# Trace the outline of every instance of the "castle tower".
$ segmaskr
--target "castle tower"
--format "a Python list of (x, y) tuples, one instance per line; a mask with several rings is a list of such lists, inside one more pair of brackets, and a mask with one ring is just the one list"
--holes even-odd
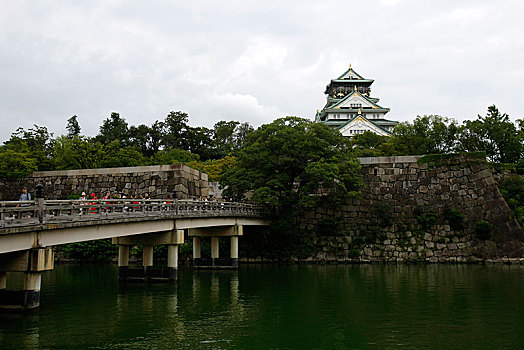
[(390, 136), (394, 127), (398, 122), (385, 119), (385, 115), (390, 109), (378, 105), (379, 99), (371, 97), (371, 86), (374, 80), (370, 79), (366, 79), (354, 71), (350, 64), (348, 70), (336, 79), (331, 80), (325, 91), (327, 98), (327, 102), (321, 111), (317, 111), (315, 118), (317, 122), (325, 123), (334, 128), (337, 128), (344, 136), (351, 137), (369, 131), (379, 135)]

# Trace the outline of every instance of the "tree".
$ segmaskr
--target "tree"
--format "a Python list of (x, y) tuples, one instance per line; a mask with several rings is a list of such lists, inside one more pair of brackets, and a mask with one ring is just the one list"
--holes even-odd
[(246, 139), (249, 134), (254, 131), (254, 129), (249, 123), (245, 122), (237, 126), (235, 131), (235, 135), (234, 146), (235, 150), (240, 150), (243, 146)]
[(364, 133), (355, 135), (351, 140), (351, 144), (357, 156), (362, 157), (374, 157), (382, 155), (380, 149), (382, 145), (388, 141), (389, 136), (381, 136), (369, 131), (365, 131)]
[(142, 155), (148, 158), (152, 157), (161, 147), (162, 139), (164, 136), (164, 132), (165, 126), (163, 122), (155, 121), (150, 128), (146, 125), (142, 124), (137, 127), (133, 126), (129, 127), (129, 144), (134, 147), (140, 149)]
[(145, 158), (138, 149), (131, 146), (122, 147), (118, 140), (114, 140), (114, 141), (104, 146), (104, 156), (100, 163), (101, 167), (111, 168), (114, 167), (129, 167), (145, 165), (147, 163)]
[(248, 135), (243, 149), (239, 152), (237, 161), (234, 166), (223, 175), (220, 180), (225, 187), (223, 195), (239, 200), (245, 197), (246, 193), (252, 193), (252, 199), (263, 205), (266, 211), (273, 221), (272, 230), (275, 241), (280, 244), (273, 247), (289, 254), (296, 254), (295, 247), (299, 242), (297, 229), (294, 220), (303, 208), (314, 206), (321, 199), (339, 200), (357, 194), (361, 184), (360, 165), (351, 148), (348, 140), (337, 131), (330, 129), (327, 125), (296, 117), (286, 117), (262, 126)]
[(188, 150), (186, 140), (189, 127), (187, 123), (189, 119), (187, 113), (171, 111), (167, 116), (164, 121), (165, 129), (165, 133), (163, 139), (163, 145), (167, 148), (175, 148), (184, 149)]
[(195, 161), (184, 162), (185, 164), (194, 169), (198, 170), (207, 174), (208, 176), (208, 180), (213, 182), (218, 181), (223, 174), (234, 166), (236, 162), (236, 157), (232, 156), (226, 156), (219, 159), (215, 159), (209, 160), (205, 162), (194, 160)]
[(382, 152), (388, 155), (419, 155), (424, 154), (447, 153), (456, 151), (457, 145), (457, 140), (460, 129), (455, 120), (435, 115), (419, 116), (414, 120), (412, 124), (408, 122), (399, 123), (393, 130), (393, 137), (381, 146)]
[(49, 132), (47, 128), (39, 126), (35, 124), (33, 127), (26, 130), (20, 127), (12, 134), (10, 140), (4, 142), (6, 146), (15, 151), (28, 154), (28, 157), (35, 159), (37, 164), (38, 170), (52, 170), (54, 167), (53, 161), (51, 156), (53, 148), (54, 141), (52, 138), (53, 134)]
[(191, 153), (198, 154), (202, 160), (206, 160), (212, 158), (214, 153), (213, 148), (213, 131), (207, 128), (203, 127), (188, 127), (185, 140), (184, 142), (186, 146), (185, 149), (191, 152)]
[(99, 168), (104, 157), (104, 149), (102, 144), (84, 136), (77, 136), (70, 138), (67, 136), (59, 136), (54, 145), (53, 156), (56, 168), (60, 170), (79, 169), (84, 169)]
[(25, 149), (18, 148), (16, 151), (8, 146), (0, 146), (0, 178), (14, 179), (15, 178), (28, 175), (32, 172), (37, 170), (37, 160), (31, 156), (27, 147)]
[(216, 157), (221, 158), (233, 152), (235, 148), (235, 130), (240, 123), (236, 121), (218, 121), (214, 126), (213, 133), (214, 141), (216, 152)]
[(156, 153), (151, 159), (151, 164), (157, 165), (162, 165), (177, 164), (200, 160), (199, 156), (188, 151), (179, 149), (171, 149), (167, 150), (161, 150)]
[(67, 120), (67, 124), (66, 129), (68, 132), (67, 137), (71, 139), (76, 136), (80, 136), (81, 129), (77, 119), (77, 115), (73, 115), (72, 117)]
[(468, 120), (464, 122), (464, 127), (460, 136), (461, 145), (461, 149), (465, 151), (485, 151), (488, 159), (493, 162), (508, 163), (515, 163), (523, 157), (524, 149), (524, 134), (521, 126), (519, 129), (509, 120), (509, 116), (505, 113), (501, 114), (496, 106), (494, 105), (488, 107), (488, 111), (485, 117), (479, 115), (477, 120), (470, 121)]
[(104, 144), (110, 143), (116, 140), (124, 147), (129, 144), (129, 131), (128, 124), (125, 119), (120, 117), (119, 113), (112, 112), (110, 118), (106, 119), (100, 127), (99, 133), (96, 137), (95, 140)]

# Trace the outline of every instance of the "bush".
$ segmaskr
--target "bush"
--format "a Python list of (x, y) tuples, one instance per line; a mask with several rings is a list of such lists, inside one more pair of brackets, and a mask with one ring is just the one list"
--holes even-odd
[(376, 215), (378, 219), (379, 225), (383, 228), (390, 227), (393, 223), (393, 216), (391, 207), (387, 204), (385, 203), (381, 203), (376, 209)]
[(423, 230), (427, 230), (433, 226), (437, 223), (437, 220), (438, 214), (433, 212), (429, 212), (425, 213), (421, 207), (415, 207), (413, 213), (418, 223)]
[(454, 209), (446, 208), (444, 210), (444, 217), (448, 222), (451, 228), (456, 231), (457, 230), (463, 230), (464, 226), (464, 221), (465, 215), (463, 214), (459, 211)]
[(524, 176), (510, 176), (504, 180), (500, 187), (500, 191), (505, 200), (512, 211), (514, 218), (518, 221), (520, 225), (524, 227)]
[(478, 223), (477, 221), (475, 228), (475, 232), (478, 238), (482, 240), (488, 240), (492, 238), (493, 236), (493, 228), (491, 224), (489, 222), (485, 221), (479, 221)]
[(84, 261), (88, 261), (92, 262), (95, 261), (99, 262), (104, 261), (109, 261), (118, 255), (118, 245), (113, 245), (111, 239), (104, 239), (102, 240), (98, 240), (83, 242), (67, 244), (61, 248), (68, 258)]
[(356, 259), (360, 257), (360, 251), (355, 248), (351, 248), (348, 253), (348, 257), (354, 259)]

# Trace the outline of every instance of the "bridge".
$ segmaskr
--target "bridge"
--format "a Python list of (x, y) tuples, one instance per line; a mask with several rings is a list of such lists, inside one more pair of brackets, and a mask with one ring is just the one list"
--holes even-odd
[[(33, 201), (0, 201), (0, 309), (25, 310), (38, 307), (40, 302), (41, 272), (54, 269), (54, 246), (78, 242), (111, 238), (113, 243), (119, 246), (118, 263), (120, 280), (150, 280), (171, 281), (177, 279), (178, 263), (178, 247), (185, 242), (185, 232), (193, 240), (193, 263), (195, 267), (216, 268), (238, 268), (238, 239), (248, 227), (269, 225), (262, 215), (262, 209), (254, 204), (213, 201), (158, 199), (59, 200), (46, 200), (39, 198)], [(153, 268), (153, 245), (167, 245), (167, 268)], [(143, 268), (129, 268), (129, 247), (139, 244), (143, 245)], [(7, 289), (7, 272), (25, 272), (23, 291), (16, 291)], [(219, 237), (230, 237), (230, 259), (219, 259)], [(202, 237), (211, 237), (211, 259), (202, 259), (200, 247)]]

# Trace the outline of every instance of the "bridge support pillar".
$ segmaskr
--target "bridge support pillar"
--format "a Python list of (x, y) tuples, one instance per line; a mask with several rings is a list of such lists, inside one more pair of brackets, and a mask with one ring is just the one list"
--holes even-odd
[(6, 289), (7, 285), (7, 273), (5, 272), (0, 272), (0, 289)]
[(219, 237), (215, 236), (214, 236), (212, 237), (211, 238), (211, 254), (212, 266), (215, 266), (216, 262), (219, 257)]
[(178, 276), (178, 245), (168, 245), (168, 254), (167, 261), (169, 280), (176, 280)]
[(150, 278), (151, 272), (152, 266), (153, 268), (153, 245), (144, 245), (143, 248), (143, 261), (144, 275), (146, 280)]
[[(40, 303), (41, 277), (41, 271), (54, 269), (54, 254), (52, 248), (39, 248), (23, 251), (19, 251), (0, 255), (0, 310), (23, 311), (39, 307)], [(22, 290), (7, 290), (7, 272), (24, 272), (24, 282)]]
[(118, 276), (119, 280), (125, 280), (127, 279), (129, 264), (129, 246), (127, 245), (119, 245), (118, 262), (118, 269), (119, 271)]
[(238, 240), (239, 236), (231, 236), (230, 249), (231, 266), (234, 267), (238, 267)]
[(194, 266), (198, 266), (200, 264), (201, 256), (201, 249), (200, 242), (201, 244), (200, 237), (196, 236), (194, 236), (193, 239), (193, 264)]

